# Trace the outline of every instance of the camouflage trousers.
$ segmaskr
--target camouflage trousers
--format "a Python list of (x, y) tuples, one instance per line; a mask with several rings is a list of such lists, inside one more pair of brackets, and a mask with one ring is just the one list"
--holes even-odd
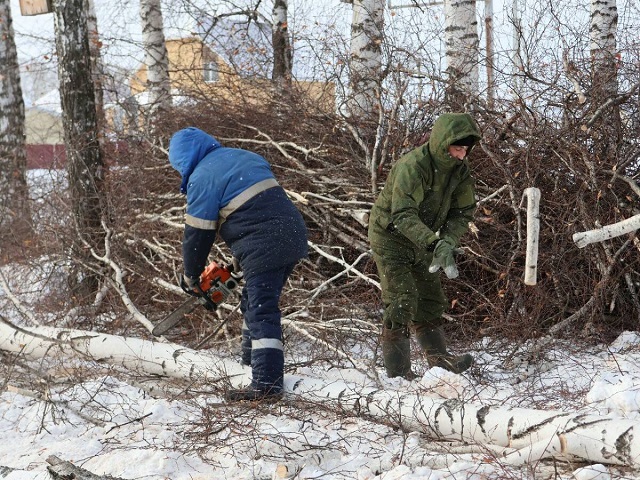
[(442, 316), (448, 304), (441, 285), (439, 273), (429, 273), (428, 269), (432, 259), (432, 253), (407, 247), (394, 243), (385, 242), (384, 246), (372, 245), (373, 256), (377, 266), (381, 284), (384, 308), (383, 321), (385, 328), (397, 329), (401, 328), (406, 329), (425, 325), (430, 328), (436, 328), (442, 325), (443, 321)]

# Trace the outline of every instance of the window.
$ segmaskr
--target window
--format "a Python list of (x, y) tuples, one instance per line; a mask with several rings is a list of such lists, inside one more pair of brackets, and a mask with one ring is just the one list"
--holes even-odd
[(219, 79), (219, 71), (217, 62), (213, 61), (205, 62), (203, 66), (203, 77), (205, 82), (217, 82)]

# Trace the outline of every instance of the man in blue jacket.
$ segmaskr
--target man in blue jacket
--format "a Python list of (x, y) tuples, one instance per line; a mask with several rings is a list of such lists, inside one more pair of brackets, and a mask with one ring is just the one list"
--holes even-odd
[(223, 147), (214, 137), (194, 127), (189, 127), (175, 133), (169, 144), (169, 162), (182, 176), (181, 192), (186, 194), (187, 203), (183, 245), (184, 272), (182, 281), (190, 289), (197, 287), (200, 275), (205, 268), (210, 250), (218, 234), (228, 246), (242, 269), (245, 281), (241, 299), (241, 308), (244, 318), (242, 333), (242, 362), (252, 367), (251, 387), (227, 391), (227, 400), (273, 400), (282, 396), (283, 384), (284, 358), (279, 300), (283, 286), (298, 261), (307, 256), (307, 232), (303, 218), (276, 180), (267, 161), (259, 155), (246, 150)]

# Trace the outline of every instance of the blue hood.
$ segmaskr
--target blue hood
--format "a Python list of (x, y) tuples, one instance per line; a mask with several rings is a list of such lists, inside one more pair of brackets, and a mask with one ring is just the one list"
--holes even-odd
[(180, 173), (182, 180), (180, 190), (183, 194), (187, 192), (187, 187), (190, 176), (200, 161), (211, 152), (221, 146), (217, 139), (203, 131), (194, 127), (188, 127), (177, 132), (172, 136), (169, 146), (169, 160), (172, 167)]

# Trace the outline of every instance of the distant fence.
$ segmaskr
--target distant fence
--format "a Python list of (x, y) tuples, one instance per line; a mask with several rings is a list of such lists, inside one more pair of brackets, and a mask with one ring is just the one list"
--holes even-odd
[[(66, 165), (66, 152), (64, 144), (31, 144), (26, 146), (27, 152), (27, 169), (63, 169)], [(128, 151), (128, 144), (122, 141), (116, 142), (109, 142), (107, 141), (102, 144), (106, 165), (118, 165), (120, 155), (125, 155)]]
[(61, 144), (41, 144), (37, 145), (27, 145), (27, 169), (60, 169), (65, 167), (66, 157), (65, 145)]

